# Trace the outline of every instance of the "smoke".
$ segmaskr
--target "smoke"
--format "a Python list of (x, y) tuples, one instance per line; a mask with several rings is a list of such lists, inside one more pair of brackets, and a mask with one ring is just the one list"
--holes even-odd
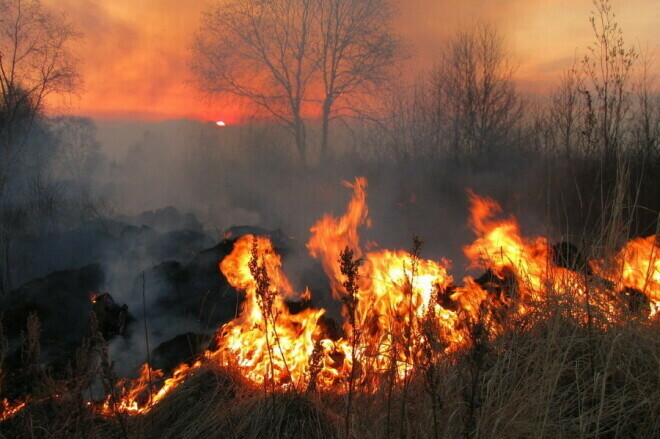
[[(468, 272), (462, 249), (475, 238), (468, 225), (468, 188), (498, 201), (506, 212), (516, 215), (525, 235), (545, 235), (553, 242), (564, 237), (552, 224), (548, 207), (548, 166), (540, 155), (520, 148), (501, 151), (477, 167), (468, 160), (390, 150), (381, 137), (387, 136), (355, 123), (350, 129), (338, 123), (333, 127), (334, 156), (321, 164), (315, 156), (319, 127), (311, 123), (307, 131), (313, 164), (308, 170), (300, 165), (289, 135), (274, 125), (255, 123), (219, 127), (214, 123), (179, 120), (156, 122), (97, 121), (97, 131), (89, 130), (94, 151), (81, 159), (75, 155), (64, 167), (60, 158), (62, 133), (40, 130), (22, 160), (24, 180), (17, 183), (23, 189), (28, 176), (35, 183), (26, 190), (11, 194), (24, 199), (29, 224), (12, 240), (12, 275), (16, 286), (58, 270), (77, 269), (95, 263), (102, 265), (104, 286), (118, 304), (126, 304), (133, 318), (128, 335), (112, 339), (110, 353), (120, 375), (131, 375), (156, 347), (183, 333), (210, 333), (234, 315), (238, 298), (222, 281), (217, 265), (226, 250), (220, 244), (226, 230), (237, 225), (281, 232), (284, 269), (298, 292), (310, 287), (315, 306), (328, 309), (330, 315), (339, 316), (339, 305), (331, 296), (328, 282), (318, 262), (310, 258), (305, 247), (311, 226), (325, 214), (340, 216), (344, 211), (351, 194), (340, 182), (366, 176), (370, 225), (359, 232), (363, 248), (410, 249), (414, 235), (423, 238), (422, 258), (452, 261), (450, 272), (458, 281)], [(82, 68), (89, 87), (80, 109), (90, 112), (118, 111), (125, 116), (132, 111), (199, 114), (196, 97), (182, 86), (181, 79), (187, 75), (185, 42), (181, 35), (190, 35), (202, 7), (198, 2), (186, 12), (186, 25), (175, 25), (179, 17), (142, 23), (142, 17), (159, 2), (145, 2), (126, 15), (127, 2), (114, 8), (93, 0), (61, 2), (83, 26), (86, 41), (80, 49), (88, 63)], [(431, 5), (418, 1), (403, 5), (397, 25), (403, 37), (417, 48), (416, 69), (434, 63), (439, 44), (446, 39), (455, 22), (468, 22), (475, 9), (487, 20), (506, 26), (540, 8), (521, 1), (508, 0), (495, 6), (472, 0)], [(564, 49), (561, 58), (539, 59), (522, 73), (553, 75), (567, 64)], [(512, 35), (514, 47), (523, 50), (521, 32)], [(168, 27), (175, 28), (165, 38), (154, 41)], [(85, 170), (83, 175), (70, 173), (71, 166)], [(554, 182), (570, 176), (553, 175)], [(574, 34), (554, 30), (551, 35)], [(187, 108), (172, 108), (186, 102)]]
[[(339, 147), (333, 158), (306, 169), (300, 166), (286, 133), (271, 125), (250, 124), (220, 128), (214, 124), (182, 120), (157, 123), (99, 122), (96, 137), (101, 149), (89, 157), (91, 171), (83, 180), (90, 200), (106, 200), (110, 206), (96, 216), (34, 240), (29, 246), (17, 241), (17, 248), (32, 249), (22, 256), (21, 282), (58, 270), (100, 263), (104, 273), (103, 291), (111, 294), (117, 304), (127, 304), (133, 319), (128, 335), (112, 339), (110, 353), (120, 375), (131, 376), (159, 345), (183, 333), (210, 333), (235, 314), (237, 295), (222, 280), (217, 265), (225, 254), (217, 244), (223, 240), (224, 231), (234, 226), (247, 226), (281, 232), (284, 268), (296, 291), (311, 290), (314, 306), (326, 308), (331, 316), (339, 317), (340, 306), (331, 296), (328, 281), (318, 262), (310, 257), (305, 246), (311, 226), (325, 214), (342, 216), (352, 193), (341, 183), (362, 175), (368, 179), (367, 200), (371, 225), (360, 230), (362, 248), (409, 249), (415, 234), (424, 240), (422, 258), (452, 260), (451, 272), (458, 281), (466, 274), (467, 263), (461, 249), (475, 238), (467, 223), (469, 213), (466, 188), (500, 201), (506, 212), (515, 213), (527, 235), (547, 234), (543, 206), (542, 163), (532, 161), (521, 152), (504, 152), (482, 168), (438, 156), (434, 158), (407, 156), (398, 161), (365, 131), (362, 136), (337, 127), (334, 138)], [(311, 125), (308, 135), (314, 140), (317, 127)], [(319, 147), (312, 142), (309, 147), (313, 151)], [(41, 260), (35, 265), (34, 254)]]
[(291, 279), (300, 279), (313, 265), (304, 248), (311, 226), (325, 214), (341, 215), (351, 194), (342, 184), (342, 180), (352, 181), (356, 176), (366, 176), (369, 183), (368, 202), (373, 227), (362, 230), (363, 243), (377, 243), (384, 248), (409, 248), (414, 234), (425, 239), (424, 256), (435, 259), (444, 257), (453, 260), (456, 274), (461, 275), (466, 265), (460, 249), (474, 238), (467, 225), (468, 209), (466, 188), (500, 201), (506, 210), (516, 214), (529, 234), (545, 232), (542, 192), (539, 181), (540, 163), (534, 164), (513, 153), (503, 155), (483, 169), (475, 170), (468, 164), (459, 164), (439, 158), (430, 163), (428, 159), (412, 158), (402, 163), (381, 157), (366, 157), (358, 152), (369, 149), (355, 138), (351, 147), (338, 151), (335, 159), (308, 170), (300, 166), (284, 134), (273, 127), (254, 125), (219, 128), (215, 125), (183, 121), (172, 121), (155, 124), (128, 125), (128, 130), (116, 122), (111, 126), (100, 126), (99, 135), (101, 139), (113, 138), (112, 149), (104, 151), (107, 156), (113, 155), (113, 166), (101, 187), (110, 188), (123, 213), (134, 214), (171, 205), (183, 212), (192, 212), (201, 222), (205, 233), (216, 240), (230, 226), (247, 225), (281, 231), (292, 239), (294, 248), (289, 257), (294, 260)]

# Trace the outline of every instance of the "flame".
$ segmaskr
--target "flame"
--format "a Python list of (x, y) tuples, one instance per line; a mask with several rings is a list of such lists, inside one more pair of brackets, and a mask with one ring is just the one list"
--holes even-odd
[[(275, 251), (269, 238), (247, 235), (240, 238), (235, 242), (233, 251), (220, 264), (220, 269), (233, 287), (246, 292), (246, 297), (239, 317), (226, 325), (218, 332), (218, 349), (209, 356), (225, 364), (232, 364), (238, 367), (248, 379), (255, 383), (262, 383), (271, 377), (277, 386), (296, 387), (306, 381), (309, 359), (317, 342), (321, 343), (329, 356), (333, 343), (330, 339), (322, 339), (321, 328), (316, 324), (325, 311), (308, 308), (297, 314), (290, 314), (284, 298), (300, 298), (304, 296), (294, 292), (288, 279), (282, 270), (281, 258)], [(257, 291), (258, 285), (249, 267), (253, 255), (265, 267), (270, 281), (269, 290), (273, 297), (272, 310), (265, 310)], [(312, 297), (307, 290), (304, 298)], [(326, 376), (328, 371), (324, 371), (321, 376)]]
[(591, 265), (595, 272), (616, 285), (617, 290), (622, 290), (628, 288), (639, 292), (648, 298), (651, 316), (656, 315), (660, 309), (660, 236), (652, 235), (645, 238), (636, 238), (630, 241), (609, 261), (605, 260), (593, 261)]
[[(431, 308), (449, 328), (457, 323), (456, 314), (431, 301), (434, 294), (450, 285), (453, 280), (446, 270), (447, 263), (421, 259), (405, 251), (382, 250), (368, 253), (364, 256), (364, 263), (360, 266), (355, 321), (364, 340), (357, 356), (362, 358), (362, 375), (385, 373), (395, 363), (399, 377), (412, 367), (414, 362), (410, 354), (416, 350), (411, 331), (406, 330), (413, 319), (421, 317)], [(361, 257), (364, 253), (359, 245), (358, 228), (363, 225), (370, 226), (366, 201), (366, 179), (357, 177), (354, 184), (344, 183), (353, 190), (353, 196), (348, 205), (346, 214), (338, 219), (327, 215), (311, 228), (311, 237), (307, 245), (311, 256), (320, 259), (325, 272), (331, 282), (334, 298), (342, 300), (345, 277), (342, 273), (338, 256), (343, 249), (347, 248), (353, 251), (356, 257)], [(408, 345), (406, 350), (400, 350), (393, 358), (392, 350), (403, 338)], [(345, 333), (350, 336), (354, 330), (346, 318), (344, 326)], [(350, 345), (344, 340), (344, 350), (350, 353)], [(344, 306), (342, 315), (347, 316), (348, 309)], [(462, 337), (454, 335), (454, 341), (460, 341)]]
[[(449, 272), (450, 261), (420, 258), (418, 245), (409, 251), (378, 249), (377, 243), (369, 242), (361, 249), (359, 228), (371, 226), (366, 201), (367, 179), (357, 177), (353, 183), (343, 183), (353, 191), (345, 215), (338, 217), (327, 215), (313, 225), (307, 247), (311, 256), (319, 260), (331, 284), (333, 297), (342, 302), (344, 323), (340, 334), (329, 332), (324, 309), (307, 308), (295, 313), (290, 310), (289, 301), (313, 302), (312, 292), (307, 289), (301, 294), (295, 291), (282, 268), (282, 261), (269, 238), (247, 235), (236, 239), (232, 252), (219, 263), (219, 268), (231, 285), (246, 294), (240, 315), (216, 331), (215, 349), (206, 351), (193, 365), (181, 364), (167, 380), (162, 372), (143, 365), (137, 379), (120, 383), (118, 391), (106, 397), (98, 410), (104, 417), (115, 413), (144, 414), (187, 379), (194, 370), (209, 362), (235, 368), (251, 383), (275, 390), (312, 388), (340, 392), (346, 391), (348, 378), (354, 376), (365, 391), (376, 390), (384, 374), (393, 373), (396, 379), (405, 379), (418, 365), (438, 360), (438, 356), (465, 348), (471, 343), (469, 329), (476, 322), (485, 322), (489, 338), (502, 332), (503, 312), (522, 315), (556, 297), (567, 297), (570, 303), (593, 305), (612, 314), (616, 312), (615, 298), (627, 289), (632, 289), (647, 300), (651, 308), (650, 316), (656, 315), (660, 305), (660, 262), (657, 236), (633, 239), (612, 257), (589, 262), (590, 272), (579, 273), (556, 265), (547, 238), (525, 238), (514, 217), (501, 218), (502, 208), (494, 201), (469, 192), (471, 205), (469, 222), (477, 238), (463, 249), (470, 262), (470, 268), (487, 272), (480, 278), (466, 277), (457, 286)], [(360, 263), (357, 269), (355, 302), (348, 302), (347, 280), (339, 255), (347, 248)], [(3, 401), (0, 421), (13, 416), (25, 403)], [(430, 354), (428, 346), (433, 343), (440, 348)]]
[[(105, 416), (110, 416), (116, 413), (139, 414), (143, 414), (147, 412), (156, 404), (183, 382), (191, 371), (200, 367), (203, 363), (199, 360), (191, 365), (183, 363), (176, 368), (171, 377), (163, 381), (163, 375), (162, 371), (150, 368), (149, 364), (143, 364), (140, 370), (139, 377), (134, 380), (130, 381), (125, 380), (120, 382), (119, 386), (122, 390), (119, 395), (111, 394), (106, 397), (100, 408), (97, 409), (99, 413)], [(156, 389), (157, 383), (164, 382), (158, 391)]]
[(370, 225), (367, 218), (368, 212), (366, 201), (366, 192), (367, 182), (364, 177), (358, 177), (353, 184), (344, 181), (345, 186), (353, 189), (353, 196), (348, 205), (346, 214), (339, 218), (326, 215), (311, 228), (311, 236), (307, 244), (311, 257), (320, 258), (324, 269), (330, 280), (334, 297), (340, 300), (342, 294), (341, 273), (337, 260), (341, 251), (347, 247), (355, 252), (356, 257), (361, 257), (362, 253), (359, 246), (359, 237), (357, 228), (365, 224)]
[(519, 225), (513, 217), (503, 220), (496, 220), (495, 216), (501, 211), (501, 207), (493, 200), (480, 197), (469, 190), (471, 205), (471, 216), (469, 222), (478, 238), (462, 250), (471, 262), (470, 268), (481, 268), (492, 269), (503, 281), (507, 270), (514, 272), (515, 286), (521, 302), (544, 300), (549, 292), (565, 291), (567, 286), (582, 288), (583, 281), (579, 274), (554, 265), (550, 256), (550, 248), (546, 238), (525, 239), (521, 236)]
[(621, 284), (625, 287), (633, 288), (642, 292), (648, 296), (650, 300), (657, 303), (660, 299), (660, 259), (658, 255), (660, 248), (658, 237), (654, 235), (646, 238), (639, 238), (629, 241), (621, 251), (614, 257), (621, 267)]

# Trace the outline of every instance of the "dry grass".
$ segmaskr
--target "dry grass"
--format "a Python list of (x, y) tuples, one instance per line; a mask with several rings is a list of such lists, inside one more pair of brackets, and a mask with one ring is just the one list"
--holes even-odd
[[(231, 437), (233, 417), (232, 408), (239, 389), (242, 385), (241, 379), (211, 364), (194, 371), (188, 379), (158, 405), (156, 409), (143, 416), (135, 416), (128, 419), (127, 431), (129, 437), (142, 438)], [(111, 421), (105, 424), (100, 438), (110, 438), (121, 437), (121, 427), (115, 422)]]
[[(468, 351), (446, 360), (435, 397), (442, 407), (438, 412), (438, 437), (503, 438), (533, 437), (537, 438), (656, 437), (660, 435), (660, 323), (657, 319), (650, 322), (632, 315), (626, 322), (596, 326), (601, 329), (591, 330), (572, 319), (570, 306), (554, 304), (543, 308), (540, 312), (511, 322), (504, 334), (488, 342), (480, 356), (476, 394), (470, 394), (475, 372), (472, 353)], [(251, 387), (232, 374), (208, 364), (196, 373), (147, 415), (129, 419), (129, 437), (142, 438), (323, 438), (344, 437), (346, 396), (329, 393), (276, 393), (274, 397), (264, 397), (263, 389)], [(393, 410), (387, 431), (388, 389), (367, 394), (356, 388), (350, 422), (351, 437), (368, 438), (399, 437), (434, 437), (432, 401), (425, 389), (422, 373), (415, 373), (410, 381), (404, 411)], [(100, 437), (117, 437), (119, 430), (113, 421), (105, 421)], [(404, 397), (402, 389), (397, 387), (390, 397), (389, 406), (399, 407)]]
[[(236, 371), (208, 363), (194, 370), (183, 383), (144, 415), (128, 416), (118, 413), (110, 419), (95, 416), (85, 402), (85, 393), (98, 366), (90, 362), (92, 345), (82, 346), (69, 379), (58, 383), (30, 359), (38, 348), (37, 341), (38, 326), (29, 331), (25, 345), (26, 369), (34, 372), (31, 387), (40, 390), (27, 408), (0, 425), (0, 437), (75, 438), (302, 438), (430, 438), (521, 438), (585, 438), (660, 437), (660, 318), (626, 310), (624, 299), (619, 296), (620, 308), (604, 311), (596, 304), (579, 303), (578, 295), (552, 296), (522, 316), (512, 312), (501, 316), (503, 329), (497, 337), (489, 338), (477, 322), (468, 328), (472, 341), (471, 348), (452, 354), (437, 354), (447, 346), (441, 342), (427, 356), (434, 364), (423, 364), (407, 376), (407, 381), (394, 383), (386, 377), (367, 377), (366, 382), (380, 382), (380, 388), (369, 388), (356, 380), (350, 403), (348, 395), (331, 392), (271, 392), (270, 388), (247, 383)], [(434, 372), (429, 386), (429, 370)], [(102, 372), (113, 367), (109, 362)]]

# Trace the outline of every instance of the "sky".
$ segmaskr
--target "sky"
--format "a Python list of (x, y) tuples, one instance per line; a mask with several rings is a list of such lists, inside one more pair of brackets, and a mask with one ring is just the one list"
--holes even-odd
[[(132, 120), (160, 120), (186, 118), (201, 120), (225, 120), (230, 123), (239, 121), (246, 110), (231, 99), (204, 97), (192, 84), (189, 69), (193, 34), (199, 25), (201, 14), (213, 0), (43, 0), (54, 11), (63, 12), (82, 34), (76, 45), (83, 85), (77, 95), (58, 98), (53, 105), (67, 112), (99, 119)], [(421, 71), (433, 66), (447, 37), (459, 27), (482, 21), (493, 23), (505, 37), (517, 65), (516, 77), (523, 91), (547, 93), (558, 76), (575, 58), (583, 55), (593, 36), (588, 19), (593, 8), (591, 0), (394, 0), (396, 11), (393, 25), (412, 55), (404, 61), (411, 64), (413, 71)], [(612, 0), (613, 7), (627, 43), (641, 46), (642, 50), (657, 51), (656, 62), (660, 56), (660, 0)]]

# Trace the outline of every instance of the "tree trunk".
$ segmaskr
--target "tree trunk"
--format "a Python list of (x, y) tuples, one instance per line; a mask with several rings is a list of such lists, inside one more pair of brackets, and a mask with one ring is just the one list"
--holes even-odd
[(327, 97), (324, 102), (322, 116), (322, 126), (320, 158), (320, 162), (323, 163), (327, 159), (328, 153), (328, 145), (330, 114), (331, 107), (332, 103)]
[(305, 128), (304, 123), (302, 119), (299, 115), (295, 115), (295, 125), (294, 125), (296, 145), (302, 165), (303, 167), (307, 168), (307, 158)]
[(2, 166), (0, 169), (0, 207), (4, 201), (5, 192), (9, 178), (9, 174), (10, 168), (9, 163), (11, 152), (9, 144), (5, 143), (1, 145), (2, 149)]

